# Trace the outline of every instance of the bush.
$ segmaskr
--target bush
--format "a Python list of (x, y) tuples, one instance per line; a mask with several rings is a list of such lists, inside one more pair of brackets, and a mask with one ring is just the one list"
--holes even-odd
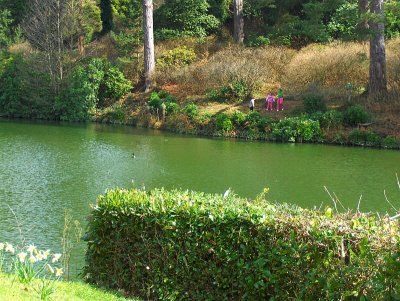
[(400, 267), (397, 260), (400, 246), (398, 240), (400, 234), (397, 222), (390, 222), (387, 217), (379, 218), (374, 214), (334, 214), (331, 208), (326, 208), (323, 212), (269, 203), (261, 196), (255, 201), (241, 199), (231, 193), (225, 196), (175, 190), (171, 191), (159, 190), (146, 191), (138, 189), (107, 191), (104, 196), (99, 197), (89, 219), (85, 240), (88, 242), (84, 275), (87, 280), (103, 287), (122, 290), (127, 293), (148, 300), (342, 300), (347, 298), (361, 300), (387, 300), (399, 293), (399, 281)]
[(301, 117), (291, 117), (289, 118), (285, 118), (274, 124), (272, 128), (272, 134), (274, 138), (283, 142), (291, 142), (300, 141), (298, 142), (307, 141), (319, 141), (322, 137), (322, 133), (320, 128), (319, 121), (316, 121), (309, 119)]
[(183, 109), (183, 111), (189, 118), (194, 119), (197, 115), (198, 117), (199, 112), (198, 107), (196, 104), (192, 103), (188, 103)]
[(325, 112), (327, 109), (325, 101), (322, 95), (314, 94), (309, 94), (304, 97), (303, 102), (304, 109), (306, 113), (311, 114), (318, 112)]
[(232, 114), (231, 119), (232, 121), (235, 126), (239, 127), (243, 126), (247, 118), (247, 115), (244, 113), (240, 111), (236, 111)]
[(207, 96), (210, 101), (225, 102), (241, 102), (243, 101), (249, 96), (250, 92), (244, 81), (239, 80), (233, 82), (226, 86), (221, 87), (217, 89), (210, 90), (207, 94)]
[(87, 120), (96, 108), (103, 108), (113, 104), (117, 100), (127, 93), (132, 87), (130, 83), (118, 69), (112, 66), (107, 60), (98, 58), (93, 58), (86, 64), (77, 66), (69, 77), (67, 87), (56, 104), (57, 112), (62, 120), (78, 121), (79, 120)]
[(157, 109), (161, 112), (161, 104), (164, 103), (166, 107), (166, 113), (169, 114), (174, 114), (179, 111), (179, 106), (176, 102), (176, 98), (168, 93), (168, 92), (162, 90), (158, 92), (153, 92), (150, 94), (148, 104), (151, 109), (156, 113)]
[(167, 37), (165, 33), (171, 34), (175, 33), (178, 36), (173, 36), (174, 38), (182, 36), (186, 36), (205, 37), (216, 30), (220, 24), (216, 17), (208, 13), (209, 3), (205, 0), (166, 0), (155, 12), (155, 27), (164, 29), (163, 37)]
[(395, 138), (391, 136), (388, 136), (382, 140), (382, 147), (391, 149), (395, 149), (399, 147), (399, 143)]
[(246, 41), (248, 46), (251, 47), (255, 47), (268, 46), (270, 43), (270, 39), (264, 36), (259, 36), (255, 37), (249, 37), (251, 38), (247, 41)]
[(56, 117), (54, 109), (55, 95), (50, 79), (45, 70), (42, 69), (43, 65), (38, 62), (35, 57), (25, 58), (20, 54), (15, 55), (7, 53), (0, 53), (0, 115), (11, 117), (41, 119), (55, 119)]
[(157, 60), (157, 66), (163, 69), (164, 68), (172, 68), (170, 67), (176, 68), (191, 64), (196, 59), (196, 55), (193, 49), (188, 49), (187, 47), (183, 46), (184, 47), (179, 47), (163, 52)]
[(342, 125), (343, 121), (343, 113), (340, 112), (335, 110), (331, 110), (322, 114), (319, 119), (320, 124), (322, 128), (327, 128), (328, 130), (331, 128), (338, 128)]
[(232, 130), (233, 128), (233, 124), (230, 118), (230, 116), (224, 113), (221, 113), (216, 116), (216, 128), (225, 132), (228, 132)]
[(344, 113), (344, 114), (343, 118), (345, 123), (350, 126), (355, 126), (359, 124), (360, 123), (364, 123), (369, 122), (371, 118), (369, 114), (360, 106), (359, 105), (355, 105), (348, 108), (347, 109)]

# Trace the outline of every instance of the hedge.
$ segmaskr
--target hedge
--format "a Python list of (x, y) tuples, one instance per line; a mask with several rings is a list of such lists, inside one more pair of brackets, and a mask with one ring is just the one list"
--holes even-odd
[(253, 201), (240, 198), (230, 193), (224, 196), (189, 191), (156, 189), (148, 192), (140, 189), (124, 190), (108, 190), (104, 196), (99, 197), (90, 215), (86, 237), (88, 245), (84, 273), (89, 282), (108, 288), (121, 290), (148, 300), (395, 300), (400, 297), (400, 262), (399, 221), (373, 214), (334, 213), (330, 207), (323, 211), (303, 209), (295, 206), (272, 204), (266, 201), (263, 194)]

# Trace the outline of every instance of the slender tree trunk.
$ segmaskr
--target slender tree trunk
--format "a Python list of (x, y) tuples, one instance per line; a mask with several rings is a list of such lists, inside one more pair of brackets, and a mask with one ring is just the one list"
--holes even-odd
[(370, 23), (371, 36), (370, 41), (370, 63), (369, 86), (369, 97), (384, 97), (387, 92), (386, 65), (385, 47), (384, 32), (384, 0), (371, 0), (370, 12), (373, 14), (373, 19)]
[(149, 91), (152, 85), (152, 76), (154, 72), (155, 66), (154, 44), (153, 27), (153, 5), (152, 0), (143, 0), (143, 18), (144, 40), (144, 58), (145, 92)]
[(113, 16), (112, 11), (111, 0), (101, 0), (100, 3), (101, 12), (102, 28), (101, 34), (103, 35), (106, 34), (112, 30), (113, 24)]
[(234, 38), (235, 42), (239, 44), (243, 44), (244, 36), (244, 29), (243, 8), (243, 0), (234, 0)]
[(78, 28), (79, 32), (77, 44), (79, 54), (82, 55), (83, 55), (84, 51), (84, 36), (83, 19), (83, 0), (79, 0), (78, 15)]
[(360, 17), (358, 24), (358, 34), (361, 38), (359, 39), (364, 42), (367, 38), (369, 27), (368, 21), (366, 17), (366, 16), (368, 12), (369, 5), (368, 0), (359, 0), (358, 3), (358, 9), (359, 19)]

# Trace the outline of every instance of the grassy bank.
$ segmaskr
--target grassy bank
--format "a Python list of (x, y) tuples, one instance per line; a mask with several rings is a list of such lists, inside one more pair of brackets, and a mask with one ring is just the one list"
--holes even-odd
[[(122, 301), (126, 300), (139, 301), (139, 299), (127, 299), (123, 297), (120, 297), (114, 294), (103, 291), (87, 284), (76, 282), (55, 282), (55, 293), (51, 295), (51, 300), (64, 301)], [(39, 296), (30, 286), (22, 284), (15, 280), (13, 275), (11, 275), (0, 273), (0, 300), (9, 301), (27, 301), (40, 300)], [(37, 282), (40, 280), (34, 280)]]
[[(327, 44), (311, 44), (299, 50), (282, 47), (248, 48), (222, 44), (210, 38), (201, 43), (195, 39), (186, 39), (157, 44), (157, 55), (160, 59), (155, 76), (155, 92), (164, 91), (176, 100), (176, 107), (168, 111), (165, 119), (161, 118), (161, 108), (153, 102), (152, 95), (139, 92), (132, 93), (123, 99), (106, 108), (98, 110), (95, 119), (99, 122), (123, 123), (187, 134), (254, 139), (283, 142), (310, 142), (398, 149), (400, 145), (400, 83), (399, 79), (400, 57), (397, 50), (400, 44), (400, 39), (389, 40), (387, 44), (388, 86), (388, 95), (386, 99), (368, 99), (367, 95), (369, 71), (369, 43), (336, 42)], [(288, 132), (279, 134), (274, 126), (290, 118), (319, 122), (320, 131), (304, 137), (298, 127), (289, 126)], [(278, 86), (283, 87), (285, 98), (285, 111), (265, 111), (265, 96), (270, 92), (276, 94)], [(363, 117), (355, 116), (351, 121), (343, 116), (350, 107), (358, 107), (367, 114)], [(259, 116), (249, 116), (248, 102), (250, 94), (256, 98), (256, 110)], [(194, 57), (190, 63), (184, 63), (179, 51), (184, 46)], [(307, 107), (307, 100), (310, 96), (320, 98), (315, 107)], [(174, 54), (174, 64), (167, 64), (162, 60), (165, 54)]]

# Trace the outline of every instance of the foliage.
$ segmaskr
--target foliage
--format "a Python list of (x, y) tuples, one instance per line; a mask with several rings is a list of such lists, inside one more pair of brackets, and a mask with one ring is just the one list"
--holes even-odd
[(318, 119), (322, 128), (330, 129), (335, 128), (339, 128), (343, 123), (343, 113), (335, 110), (331, 110), (321, 114), (321, 115)]
[(307, 118), (301, 117), (288, 117), (290, 118), (285, 118), (274, 124), (272, 128), (272, 134), (275, 139), (285, 142), (291, 142), (300, 141), (298, 142), (307, 141), (317, 141), (321, 139), (322, 135), (320, 127), (319, 121), (315, 121)]
[(199, 111), (198, 106), (192, 102), (191, 102), (187, 104), (186, 105), (183, 109), (183, 111), (188, 117), (192, 119), (199, 115)]
[(359, 22), (358, 15), (358, 6), (356, 2), (347, 2), (347, 1), (340, 5), (333, 15), (330, 21), (327, 26), (329, 31), (332, 36), (337, 39), (350, 40), (356, 40), (357, 36), (356, 37), (357, 31), (357, 26)]
[(216, 115), (216, 127), (217, 129), (222, 131), (227, 132), (231, 131), (233, 128), (233, 124), (231, 120), (229, 115), (224, 113), (221, 113)]
[(62, 96), (58, 101), (56, 105), (60, 119), (73, 121), (87, 120), (97, 107), (104, 107), (119, 99), (129, 91), (132, 87), (129, 81), (125, 79), (124, 75), (117, 68), (112, 66), (107, 60), (98, 58), (93, 58), (85, 65), (78, 65), (73, 71), (68, 80), (68, 85)]
[(18, 54), (0, 53), (0, 113), (5, 116), (21, 118), (44, 119), (54, 119), (54, 92), (51, 88), (49, 78), (45, 71), (41, 69), (42, 66), (38, 62), (34, 56), (26, 60), (22, 54)]
[(399, 247), (398, 240), (399, 230), (397, 222), (389, 221), (388, 217), (379, 218), (371, 214), (337, 214), (330, 208), (320, 211), (269, 203), (264, 198), (267, 190), (254, 201), (239, 198), (229, 191), (223, 195), (213, 195), (188, 191), (156, 189), (148, 192), (138, 189), (126, 190), (108, 190), (104, 196), (99, 197), (91, 213), (85, 238), (88, 243), (84, 274), (91, 283), (137, 295), (152, 300), (289, 300), (343, 300), (347, 298), (370, 300), (389, 300), (391, 296), (399, 293), (398, 279), (399, 267), (397, 262)]
[(211, 101), (224, 102), (240, 102), (245, 100), (249, 96), (250, 92), (245, 82), (241, 80), (237, 80), (225, 86), (215, 89), (210, 90), (207, 94), (207, 98)]
[(0, 49), (6, 47), (11, 44), (12, 40), (11, 24), (12, 24), (11, 14), (10, 11), (6, 10), (0, 10)]
[(176, 98), (169, 94), (168, 92), (162, 90), (158, 92), (153, 92), (150, 94), (148, 104), (154, 113), (158, 110), (161, 111), (162, 107), (161, 108), (162, 103), (164, 103), (166, 107), (166, 113), (169, 114), (173, 114), (178, 112), (179, 108), (178, 104), (176, 102)]
[(395, 138), (391, 136), (388, 136), (383, 139), (382, 140), (382, 147), (391, 149), (395, 149), (399, 147), (399, 143)]
[(220, 23), (216, 17), (208, 13), (209, 5), (206, 0), (166, 0), (164, 4), (159, 7), (155, 12), (155, 29), (171, 29), (189, 36), (204, 37), (213, 32), (219, 27)]
[(239, 127), (243, 126), (246, 121), (248, 115), (240, 111), (236, 111), (232, 114), (231, 119), (234, 126)]
[(193, 49), (190, 49), (184, 46), (182, 47), (177, 47), (173, 49), (163, 52), (157, 60), (157, 66), (161, 68), (167, 68), (171, 67), (176, 68), (191, 64), (195, 59), (196, 55)]
[(142, 38), (141, 39), (142, 32), (137, 33), (133, 32), (126, 32), (122, 31), (116, 34), (113, 30), (110, 35), (113, 41), (115, 46), (118, 51), (122, 56), (126, 56), (130, 54), (138, 47), (139, 47), (141, 42)]
[(124, 75), (118, 68), (111, 66), (105, 66), (104, 76), (100, 84), (98, 94), (99, 102), (104, 103), (105, 101), (112, 102), (118, 100), (130, 91), (132, 88), (130, 81), (126, 79)]
[(327, 109), (326, 104), (324, 98), (321, 94), (309, 94), (304, 96), (303, 103), (304, 109), (306, 113), (311, 114), (318, 112), (325, 112)]
[(362, 146), (367, 146), (380, 147), (382, 141), (381, 137), (377, 134), (371, 131), (364, 131), (356, 129), (353, 129), (348, 138), (349, 142), (353, 145)]
[(246, 39), (246, 44), (250, 47), (255, 47), (268, 46), (270, 43), (270, 39), (264, 36), (258, 36), (256, 37), (250, 37), (247, 41)]
[(351, 106), (344, 111), (344, 116), (343, 116), (345, 124), (349, 125), (350, 126), (355, 126), (360, 123), (365, 123), (369, 121), (370, 121), (371, 117), (360, 105), (354, 105), (356, 106)]

